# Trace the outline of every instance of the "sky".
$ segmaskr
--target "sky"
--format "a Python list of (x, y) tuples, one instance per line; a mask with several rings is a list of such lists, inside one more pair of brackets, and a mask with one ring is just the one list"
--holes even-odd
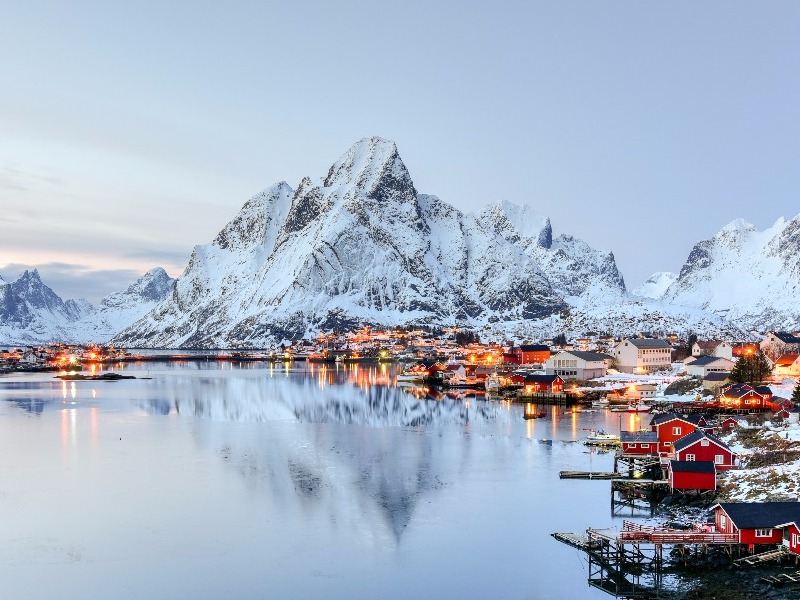
[(194, 245), (209, 242), (251, 196), (279, 180), (294, 186), (305, 176), (318, 177), (359, 138), (376, 135), (395, 141), (418, 191), (436, 195), (466, 213), (501, 199), (527, 205), (550, 217), (555, 234), (570, 233), (613, 255), (630, 288), (657, 271), (678, 271), (696, 242), (708, 238), (733, 219), (742, 217), (760, 229), (800, 213), (800, 3), (792, 1), (562, 2), (458, 1), (223, 2), (45, 2), (33, 0), (0, 5), (0, 275), (7, 281), (33, 265), (62, 297), (85, 297), (93, 301), (124, 287), (153, 266), (162, 266), (174, 277), (182, 272)]

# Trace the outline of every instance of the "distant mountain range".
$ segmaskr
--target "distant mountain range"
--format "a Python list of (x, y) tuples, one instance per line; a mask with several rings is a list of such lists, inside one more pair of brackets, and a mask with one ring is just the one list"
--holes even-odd
[(97, 307), (83, 299), (64, 301), (51, 289), (43, 283), (37, 270), (26, 271), (12, 283), (7, 283), (0, 279), (0, 344), (34, 344), (50, 341), (70, 341), (75, 342), (106, 341), (123, 328), (140, 318), (153, 308), (171, 292), (175, 281), (160, 267), (151, 270), (125, 290), (114, 293), (102, 299)]
[(321, 330), (358, 325), (464, 324), (493, 335), (529, 337), (559, 333), (659, 331), (694, 331), (738, 335), (749, 328), (797, 327), (800, 311), (795, 302), (800, 264), (800, 216), (761, 233), (742, 221), (735, 221), (711, 239), (696, 244), (679, 275), (660, 272), (629, 294), (612, 253), (602, 253), (570, 235), (554, 236), (549, 219), (527, 207), (499, 201), (476, 213), (463, 213), (436, 197), (418, 193), (394, 143), (380, 138), (366, 138), (356, 143), (319, 179), (304, 178), (294, 190), (284, 181), (251, 198), (211, 243), (195, 247), (184, 273), (175, 281), (157, 267), (124, 291), (107, 296), (96, 308), (84, 300), (61, 300), (32, 270), (11, 283), (0, 282), (0, 343), (32, 343), (54, 339), (109, 341), (127, 347), (261, 347)]

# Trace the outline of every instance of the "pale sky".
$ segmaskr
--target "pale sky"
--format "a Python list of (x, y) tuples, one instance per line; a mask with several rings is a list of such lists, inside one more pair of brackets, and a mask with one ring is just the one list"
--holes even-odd
[(570, 233), (603, 250), (612, 250), (630, 288), (656, 270), (678, 271), (692, 247), (738, 216), (762, 228), (800, 213), (800, 2), (638, 2), (466, 2), (395, 1), (287, 2), (41, 2), (33, 0), (0, 5), (0, 276), (9, 281), (27, 266), (38, 266), (46, 282), (64, 297), (97, 298), (124, 287), (154, 265), (179, 276), (194, 245), (208, 243), (249, 197), (281, 179), (295, 187), (303, 176), (319, 177), (355, 141), (371, 134), (394, 139), (418, 189), (468, 212), (500, 199), (527, 204), (551, 218), (555, 233)]

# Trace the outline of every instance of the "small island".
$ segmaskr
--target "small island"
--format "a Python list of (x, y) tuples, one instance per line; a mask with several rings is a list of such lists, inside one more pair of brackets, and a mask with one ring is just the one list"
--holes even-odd
[(85, 375), (80, 373), (71, 372), (67, 373), (63, 373), (56, 376), (59, 379), (67, 381), (85, 380), (92, 381), (116, 381), (126, 379), (137, 379), (137, 377), (130, 375), (123, 375), (116, 373), (105, 373), (94, 375)]

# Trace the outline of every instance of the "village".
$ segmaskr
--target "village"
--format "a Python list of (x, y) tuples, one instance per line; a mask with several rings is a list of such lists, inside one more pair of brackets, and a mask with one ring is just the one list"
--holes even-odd
[(641, 413), (651, 418), (647, 425), (635, 430), (620, 429), (619, 434), (591, 430), (584, 441), (614, 455), (614, 471), (562, 471), (561, 478), (610, 480), (612, 502), (639, 504), (708, 507), (712, 519), (681, 527), (624, 522), (621, 531), (588, 530), (584, 533), (554, 532), (554, 538), (585, 551), (592, 567), (589, 583), (620, 597), (647, 597), (650, 583), (641, 585), (638, 577), (649, 569), (658, 574), (664, 563), (663, 547), (678, 549), (682, 561), (717, 550), (741, 567), (771, 563), (795, 568), (763, 576), (763, 584), (800, 587), (800, 423), (800, 339), (797, 332), (766, 332), (750, 340), (707, 340), (639, 335), (621, 338), (591, 334), (569, 341), (563, 336), (532, 343), (482, 343), (472, 332), (460, 328), (379, 330), (365, 327), (353, 332), (330, 332), (264, 350), (232, 351), (142, 352), (94, 344), (15, 348), (0, 350), (0, 371), (48, 370), (63, 373), (151, 360), (263, 361), (290, 364), (299, 361), (340, 364), (402, 362), (393, 384), (413, 388), (464, 388), (491, 400), (523, 403), (525, 419), (545, 418), (542, 405), (557, 404), (575, 411), (611, 411)]

